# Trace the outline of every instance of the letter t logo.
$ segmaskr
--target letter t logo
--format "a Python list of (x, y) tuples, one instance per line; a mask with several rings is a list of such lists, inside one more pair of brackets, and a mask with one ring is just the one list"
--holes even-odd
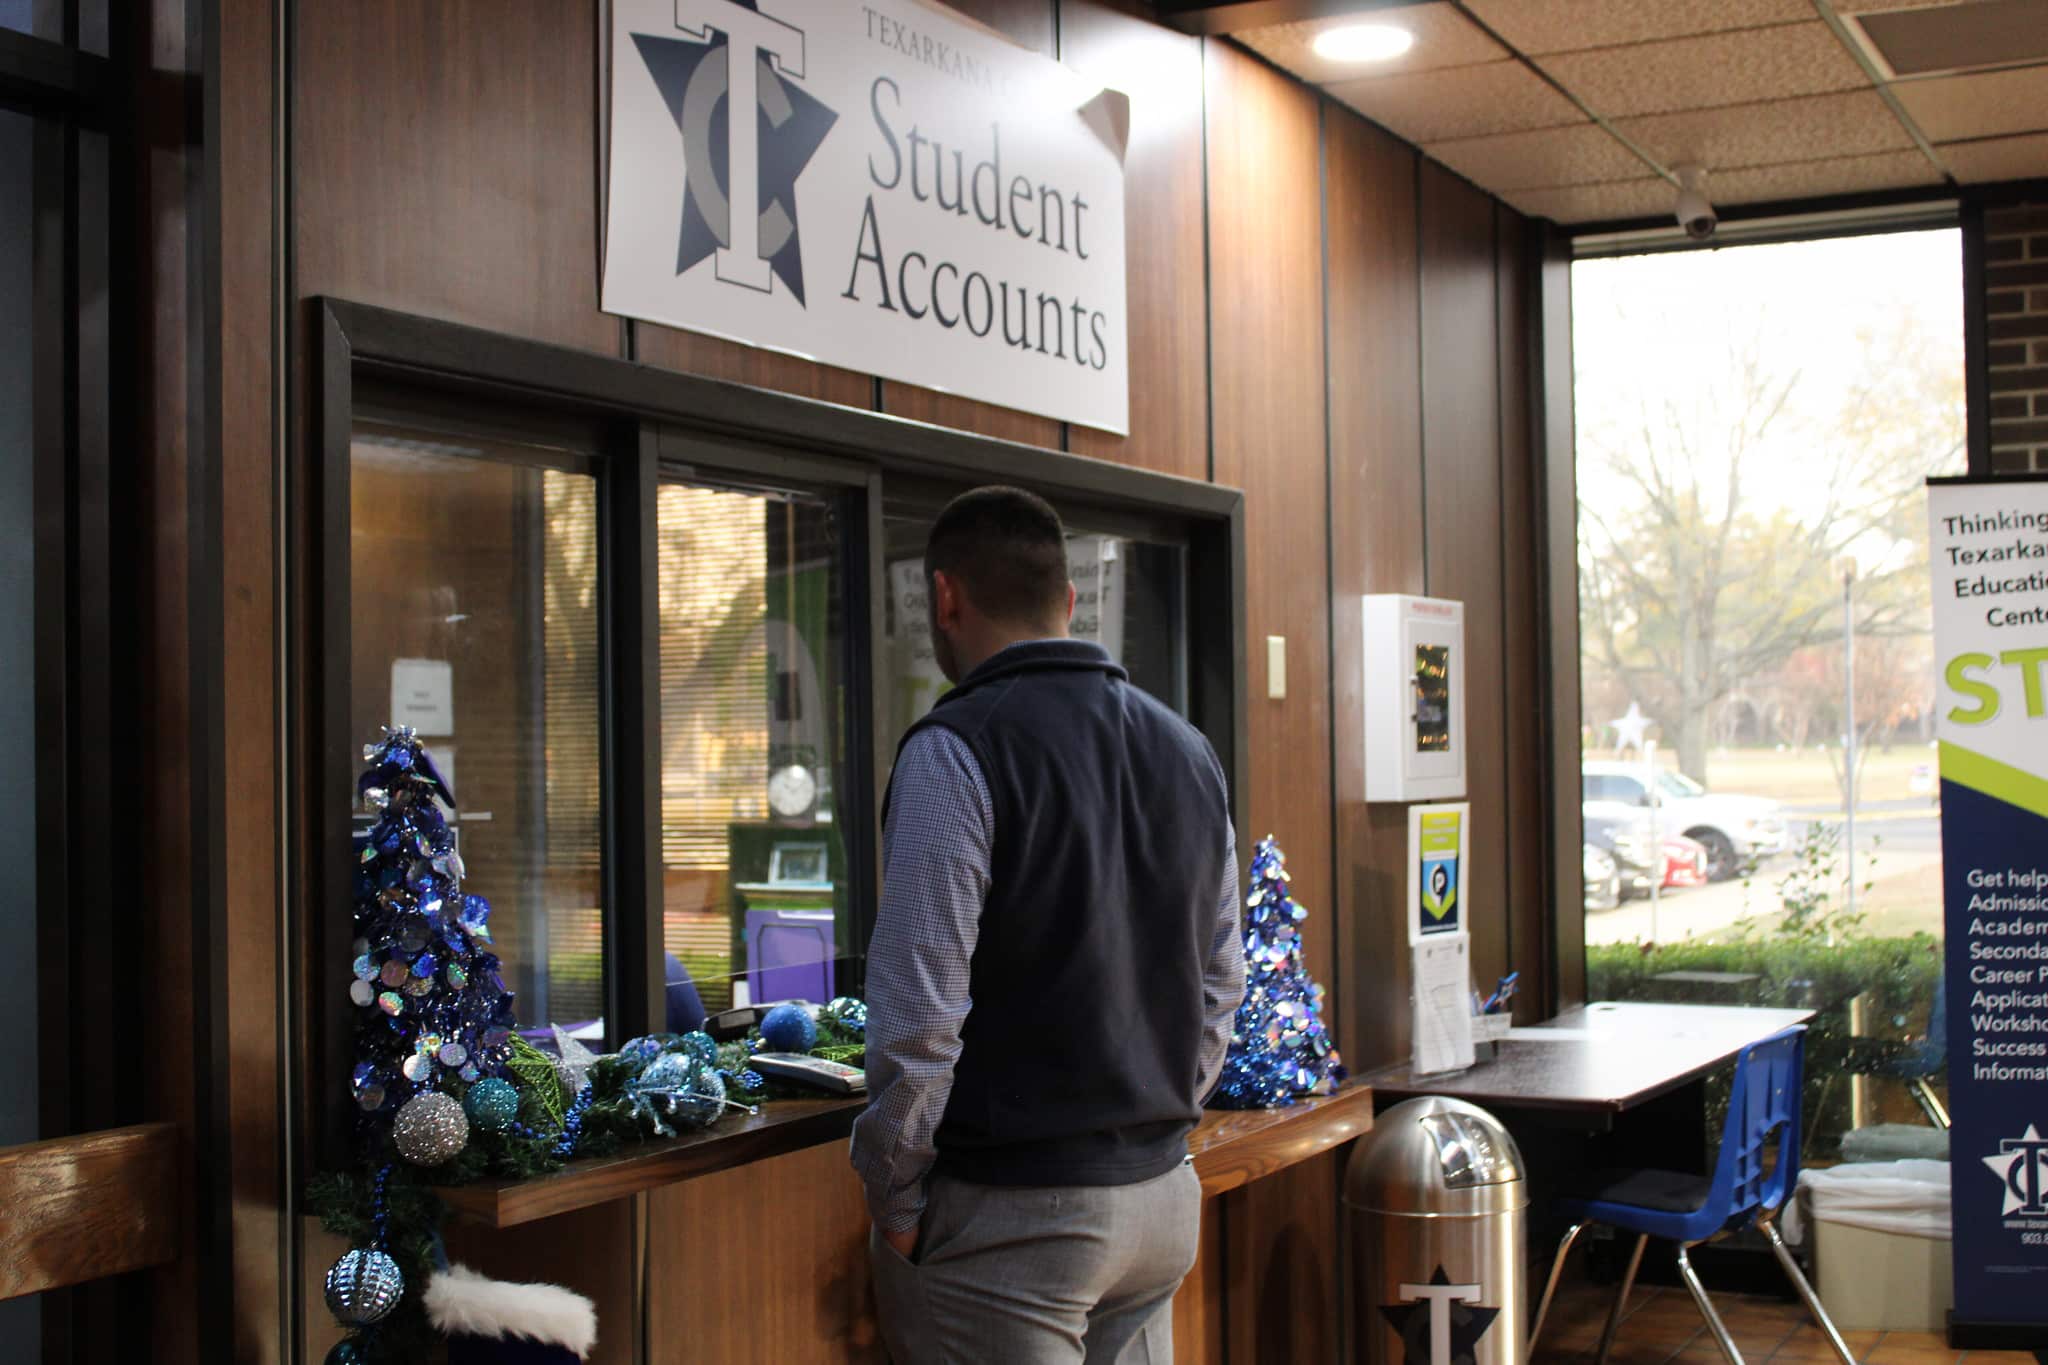
[[(676, 27), (699, 41), (710, 42), (714, 29), (727, 35), (725, 90), (719, 91), (712, 82), (692, 81), (683, 120), (690, 187), (724, 245), (716, 252), (715, 267), (718, 279), (766, 292), (772, 288), (771, 265), (762, 253), (760, 238), (760, 171), (758, 62), (765, 55), (785, 73), (800, 80), (804, 73), (804, 36), (800, 30), (731, 0), (675, 0)], [(711, 106), (720, 92), (727, 97), (727, 193), (719, 194), (708, 153)], [(722, 225), (714, 209), (722, 203), (726, 211)], [(703, 130), (703, 136), (691, 137), (692, 129)], [(689, 107), (702, 99), (702, 110)]]
[(1481, 1296), (1481, 1286), (1475, 1284), (1403, 1283), (1398, 1286), (1398, 1292), (1410, 1301), (1426, 1300), (1428, 1304), (1430, 1344), (1430, 1365), (1450, 1365), (1452, 1340), (1450, 1315), (1452, 1302), (1476, 1302)]

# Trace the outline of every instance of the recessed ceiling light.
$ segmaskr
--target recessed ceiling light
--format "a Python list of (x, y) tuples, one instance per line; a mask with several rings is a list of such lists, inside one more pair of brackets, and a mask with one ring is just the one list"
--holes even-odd
[(1325, 60), (1343, 62), (1368, 62), (1389, 60), (1405, 53), (1413, 46), (1414, 36), (1409, 30), (1386, 24), (1355, 24), (1329, 28), (1317, 35), (1312, 44), (1314, 53)]

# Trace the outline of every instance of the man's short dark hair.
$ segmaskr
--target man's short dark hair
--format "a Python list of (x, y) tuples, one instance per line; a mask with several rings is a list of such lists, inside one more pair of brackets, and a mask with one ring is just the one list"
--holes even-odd
[(1066, 612), (1069, 575), (1064, 528), (1056, 511), (1044, 498), (1015, 487), (991, 486), (972, 490), (954, 499), (938, 516), (929, 534), (924, 562), (927, 582), (935, 572), (944, 572), (961, 587), (976, 609), (994, 621), (1012, 625), (1034, 625), (1062, 620)]

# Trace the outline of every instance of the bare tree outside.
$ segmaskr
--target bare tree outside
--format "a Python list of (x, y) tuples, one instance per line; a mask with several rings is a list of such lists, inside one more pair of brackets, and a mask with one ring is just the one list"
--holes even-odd
[[(1933, 696), (1924, 480), (1965, 466), (1960, 237), (1944, 230), (1579, 261), (1573, 275), (1582, 672), (1588, 815), (1625, 821), (1648, 800), (1662, 807), (1652, 830), (1675, 836), (1671, 858), (1704, 850), (1707, 886), (1664, 880), (1672, 899), (1653, 912), (1622, 888), (1619, 907), (1588, 912), (1589, 944), (1739, 935), (1748, 924), (1789, 922), (1779, 884), (1795, 869), (1881, 933), (1939, 932), (1939, 849), (1929, 725)], [(1649, 739), (1665, 775), (1651, 777), (1635, 741)], [(1818, 922), (1805, 896), (1800, 922)]]
[[(1582, 662), (1589, 679), (1612, 682), (1658, 721), (1683, 773), (1710, 783), (1710, 741), (1722, 708), (1784, 669), (1804, 650), (1842, 640), (1844, 563), (1857, 565), (1855, 632), (1867, 640), (1924, 637), (1928, 632), (1923, 480), (1958, 463), (1963, 447), (1960, 331), (1918, 312), (1870, 319), (1847, 333), (1858, 362), (1848, 374), (1814, 371), (1810, 357), (1789, 343), (1767, 300), (1733, 297), (1722, 318), (1707, 320), (1647, 290), (1602, 290), (1587, 283), (1601, 269), (1655, 266), (1671, 257), (1581, 265), (1574, 284), (1579, 317), (1604, 308), (1613, 328), (1652, 351), (1677, 338), (1686, 354), (1662, 373), (1640, 366), (1636, 383), (1619, 392), (1582, 356), (1578, 397)], [(1702, 367), (1696, 335), (1706, 325), (1718, 331), (1719, 354)], [(1778, 715), (1803, 735), (1812, 718), (1786, 715)], [(1785, 249), (1756, 247), (1716, 256)]]

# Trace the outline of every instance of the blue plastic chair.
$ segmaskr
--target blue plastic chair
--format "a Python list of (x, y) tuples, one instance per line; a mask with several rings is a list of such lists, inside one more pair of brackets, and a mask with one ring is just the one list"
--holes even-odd
[(1923, 1111), (1934, 1126), (1947, 1131), (1950, 1127), (1950, 1116), (1929, 1081), (1947, 1065), (1945, 973), (1937, 976), (1927, 1030), (1921, 1039), (1893, 1060), (1887, 1069), (1887, 1073), (1906, 1082)]
[(1714, 1173), (1710, 1178), (1657, 1170), (1616, 1170), (1594, 1175), (1582, 1196), (1560, 1201), (1571, 1223), (1559, 1248), (1530, 1336), (1531, 1359), (1570, 1249), (1587, 1226), (1597, 1222), (1638, 1234), (1602, 1337), (1598, 1360), (1605, 1365), (1648, 1240), (1653, 1236), (1676, 1243), (1678, 1270), (1730, 1365), (1743, 1365), (1743, 1358), (1691, 1266), (1689, 1249), (1752, 1226), (1760, 1231), (1844, 1365), (1856, 1363), (1773, 1224), (1777, 1211), (1797, 1188), (1804, 1026), (1795, 1026), (1742, 1049), (1736, 1062), (1727, 1117)]

